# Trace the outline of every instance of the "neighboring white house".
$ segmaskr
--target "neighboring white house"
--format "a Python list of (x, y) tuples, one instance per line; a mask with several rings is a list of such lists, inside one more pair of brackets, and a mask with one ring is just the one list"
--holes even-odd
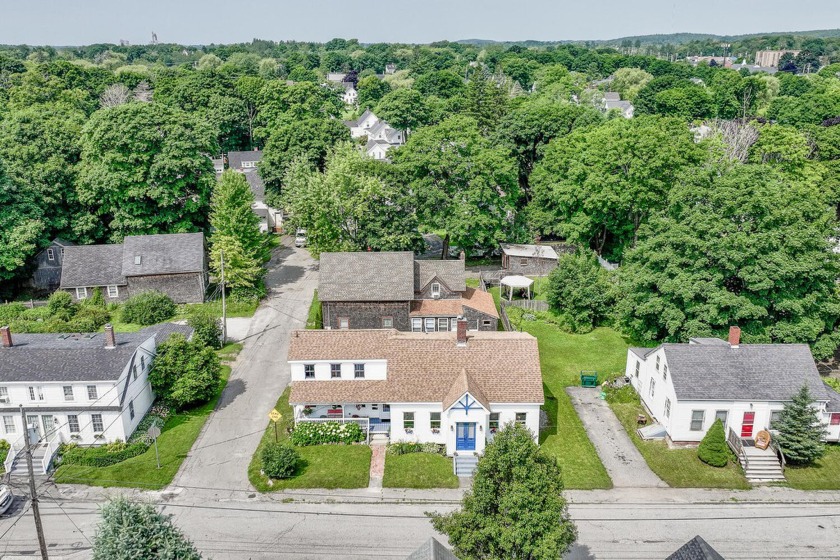
[(185, 325), (161, 324), (132, 333), (114, 333), (109, 324), (103, 333), (77, 334), (14, 334), (7, 326), (0, 329), (0, 437), (11, 443), (13, 452), (19, 451), (22, 443), (23, 425), (19, 407), (23, 404), (30, 432), (54, 449), (58, 443), (74, 441), (81, 445), (95, 445), (129, 438), (155, 400), (147, 375), (153, 364), (157, 345), (176, 332), (190, 336), (193, 330)]
[(353, 121), (344, 121), (345, 125), (350, 129), (352, 138), (359, 138), (366, 137), (368, 141), (364, 149), (369, 158), (387, 160), (387, 153), (392, 147), (399, 146), (405, 143), (405, 133), (392, 127), (386, 121), (379, 119), (371, 110), (366, 110), (359, 118)]
[(807, 344), (740, 344), (740, 328), (732, 327), (728, 341), (715, 338), (692, 338), (688, 344), (662, 344), (655, 348), (629, 348), (626, 374), (648, 410), (673, 442), (699, 442), (716, 418), (721, 419), (728, 434), (730, 430), (743, 439), (752, 439), (759, 431), (768, 429), (785, 405), (804, 384), (808, 386), (820, 419), (829, 430), (828, 441), (840, 441), (840, 396), (822, 381), (809, 348)]
[(256, 149), (251, 151), (243, 151), (229, 152), (227, 156), (229, 168), (245, 175), (254, 196), (253, 210), (260, 219), (260, 230), (264, 232), (273, 231), (279, 231), (282, 226), (283, 220), (282, 211), (268, 206), (265, 202), (265, 186), (259, 172), (258, 165), (262, 158), (262, 152)]
[(614, 109), (620, 111), (623, 117), (629, 119), (633, 118), (634, 114), (634, 106), (629, 101), (621, 100), (619, 92), (604, 92), (604, 110), (608, 112)]
[(467, 332), (466, 321), (459, 321), (457, 332), (412, 333), (387, 329), (365, 330), (296, 330), (292, 336), (288, 358), (291, 369), (290, 403), (293, 407), (296, 421), (326, 421), (331, 418), (358, 422), (371, 433), (388, 435), (391, 441), (431, 442), (445, 445), (448, 455), (480, 455), (497, 429), (510, 422), (522, 423), (538, 438), (540, 421), (540, 407), (544, 401), (537, 340), (528, 333), (476, 331)]
[(355, 105), (358, 97), (358, 93), (352, 83), (344, 83), (345, 92), (342, 96), (342, 99), (346, 105)]

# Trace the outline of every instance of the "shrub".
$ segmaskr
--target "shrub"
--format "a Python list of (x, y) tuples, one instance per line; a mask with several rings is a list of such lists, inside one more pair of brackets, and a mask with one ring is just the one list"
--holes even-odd
[(83, 307), (105, 307), (105, 301), (103, 293), (101, 288), (97, 287), (93, 289), (91, 297), (82, 302)]
[(121, 441), (116, 441), (100, 447), (79, 447), (72, 444), (64, 446), (61, 462), (64, 465), (76, 465), (92, 467), (108, 467), (144, 453), (150, 446), (145, 442), (139, 441), (128, 444)]
[(724, 427), (720, 419), (716, 419), (701, 442), (697, 450), (698, 457), (702, 462), (715, 467), (723, 467), (727, 465), (730, 457), (730, 453), (727, 446)]
[(220, 320), (213, 312), (199, 306), (195, 306), (188, 309), (188, 325), (194, 329), (193, 340), (199, 341), (206, 346), (216, 349), (221, 348), (221, 340), (222, 330)]
[(808, 387), (804, 385), (797, 394), (786, 404), (781, 412), (780, 419), (770, 427), (778, 431), (776, 440), (789, 463), (799, 465), (808, 465), (813, 463), (824, 455), (826, 449), (823, 441), (827, 431), (817, 416), (817, 410), (813, 405), (814, 400), (810, 394)]
[(386, 452), (392, 455), (402, 455), (416, 453), (425, 453), (445, 455), (445, 445), (427, 442), (428, 443), (419, 443), (398, 441), (388, 445)]
[(157, 291), (148, 291), (133, 296), (124, 303), (122, 314), (123, 321), (143, 325), (153, 325), (167, 320), (173, 317), (176, 311), (176, 307), (173, 301), (167, 295)]
[(47, 307), (50, 316), (59, 318), (65, 320), (69, 320), (75, 313), (76, 306), (73, 302), (71, 295), (68, 292), (61, 290), (55, 292), (50, 296)]
[(221, 376), (220, 358), (213, 349), (205, 346), (200, 342), (187, 340), (181, 335), (176, 333), (158, 347), (158, 355), (149, 376), (149, 380), (155, 393), (178, 409), (182, 409), (208, 401), (216, 394)]
[(264, 446), (261, 451), (261, 458), (263, 471), (269, 477), (274, 479), (289, 478), (295, 473), (299, 460), (299, 455), (295, 449), (291, 446), (273, 442)]
[(301, 446), (334, 443), (340, 443), (349, 444), (363, 441), (365, 437), (364, 432), (358, 424), (354, 423), (342, 424), (338, 422), (331, 421), (329, 422), (301, 422), (296, 425), (291, 435), (291, 440), (294, 445)]
[(25, 312), (26, 308), (22, 303), (11, 303), (10, 304), (0, 305), (0, 324), (1, 322), (4, 326), (13, 320), (18, 318)]
[(558, 261), (557, 267), (550, 274), (547, 298), (550, 305), (559, 314), (563, 329), (577, 333), (586, 333), (606, 320), (612, 301), (612, 287), (608, 272), (600, 266), (594, 254), (579, 253), (563, 255)]

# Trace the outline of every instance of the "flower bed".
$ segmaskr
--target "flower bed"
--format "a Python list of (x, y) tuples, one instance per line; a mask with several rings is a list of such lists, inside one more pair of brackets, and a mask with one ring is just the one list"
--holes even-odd
[(395, 442), (388, 445), (386, 452), (389, 454), (397, 456), (414, 453), (427, 453), (441, 455), (445, 455), (445, 445), (433, 443), (398, 442)]
[(291, 441), (294, 445), (301, 446), (336, 443), (349, 444), (363, 441), (365, 437), (363, 430), (358, 424), (354, 423), (343, 424), (331, 421), (329, 422), (301, 422), (296, 425), (291, 435)]
[(133, 443), (126, 443), (118, 440), (109, 444), (98, 447), (78, 447), (75, 443), (63, 444), (60, 452), (62, 465), (76, 465), (92, 467), (108, 467), (144, 453), (150, 445), (144, 441), (137, 441)]

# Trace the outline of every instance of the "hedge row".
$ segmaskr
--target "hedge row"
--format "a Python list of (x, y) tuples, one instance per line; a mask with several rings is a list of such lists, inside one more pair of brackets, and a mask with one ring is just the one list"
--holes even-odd
[(441, 444), (431, 443), (401, 442), (395, 442), (388, 445), (387, 449), (387, 453), (393, 455), (401, 455), (415, 453), (427, 453), (445, 455), (445, 446)]
[(332, 443), (341, 443), (348, 444), (364, 441), (365, 435), (361, 427), (356, 423), (352, 423), (342, 424), (338, 422), (330, 421), (328, 422), (301, 422), (297, 424), (291, 435), (291, 440), (294, 445), (303, 446)]
[(79, 447), (74, 444), (65, 445), (61, 456), (61, 465), (77, 465), (91, 467), (108, 467), (144, 453), (150, 446), (141, 440), (130, 444), (126, 444), (122, 442), (117, 442), (99, 447)]

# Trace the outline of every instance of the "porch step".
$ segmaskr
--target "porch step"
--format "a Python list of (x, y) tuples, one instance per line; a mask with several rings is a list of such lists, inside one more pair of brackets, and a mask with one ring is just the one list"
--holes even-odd
[(478, 457), (474, 455), (457, 455), (453, 458), (456, 476), (463, 477), (472, 477), (478, 465)]
[(752, 483), (781, 482), (786, 480), (781, 466), (776, 458), (764, 457), (750, 457), (749, 466), (741, 457), (740, 463), (745, 473), (746, 478)]
[(389, 437), (387, 434), (379, 433), (371, 434), (371, 438), (370, 442), (371, 446), (376, 445), (387, 445), (389, 442)]

